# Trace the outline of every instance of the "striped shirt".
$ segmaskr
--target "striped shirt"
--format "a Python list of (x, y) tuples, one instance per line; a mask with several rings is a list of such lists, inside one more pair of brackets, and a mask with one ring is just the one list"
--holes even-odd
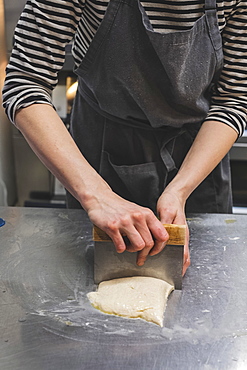
[[(51, 93), (57, 83), (58, 73), (63, 66), (65, 55), (65, 46), (72, 42), (72, 53), (77, 67), (81, 63), (105, 13), (109, 0), (28, 0), (15, 30), (15, 41), (11, 57), (6, 70), (7, 74), (3, 94), (3, 104), (10, 120), (14, 123), (15, 113), (18, 109), (36, 103), (52, 104)], [(207, 119), (220, 121), (232, 127), (241, 136), (245, 128), (247, 117), (247, 0), (217, 0), (217, 8), (218, 22), (223, 41), (224, 65), (219, 81), (215, 87)], [(147, 2), (143, 1), (142, 4), (152, 24), (154, 31), (162, 33), (190, 29), (198, 18), (202, 16), (204, 9), (204, 0), (150, 0)]]

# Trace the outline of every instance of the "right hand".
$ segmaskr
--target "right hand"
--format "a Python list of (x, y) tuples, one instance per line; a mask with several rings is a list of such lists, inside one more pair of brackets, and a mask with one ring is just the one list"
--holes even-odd
[(186, 225), (186, 239), (184, 247), (184, 254), (183, 275), (184, 275), (186, 271), (190, 264), (189, 240), (189, 231), (188, 226), (186, 221), (185, 210), (185, 200), (178, 196), (178, 192), (173, 192), (170, 188), (170, 190), (165, 189), (163, 193), (160, 197), (158, 201), (157, 206), (158, 213), (160, 217), (161, 222), (165, 224), (177, 224)]
[[(150, 209), (138, 205), (122, 198), (110, 190), (99, 199), (95, 199), (91, 203), (87, 210), (88, 215), (93, 224), (94, 224), (107, 233), (112, 240), (115, 246), (117, 252), (121, 253), (126, 250), (130, 252), (145, 251), (147, 256), (153, 247), (155, 247), (155, 251), (158, 253), (164, 248), (169, 236), (162, 224)], [(138, 261), (137, 257), (137, 265), (143, 265), (144, 261)], [(125, 242), (127, 237), (128, 243)]]

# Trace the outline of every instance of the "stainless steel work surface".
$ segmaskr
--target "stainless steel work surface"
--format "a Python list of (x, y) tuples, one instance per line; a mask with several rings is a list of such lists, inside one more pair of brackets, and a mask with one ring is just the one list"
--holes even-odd
[(88, 370), (169, 369), (190, 370), (205, 369), (247, 369), (247, 253), (246, 249), (247, 229), (247, 215), (192, 215), (189, 221), (191, 233), (191, 265), (184, 278), (182, 291), (176, 291), (171, 294), (165, 315), (163, 328), (138, 319), (132, 320), (103, 314), (92, 308), (85, 294), (93, 289), (93, 246), (91, 232), (91, 225), (85, 213), (79, 210), (12, 208), (0, 207), (0, 215), (7, 223), (0, 228), (0, 370), (65, 370), (83, 369)]

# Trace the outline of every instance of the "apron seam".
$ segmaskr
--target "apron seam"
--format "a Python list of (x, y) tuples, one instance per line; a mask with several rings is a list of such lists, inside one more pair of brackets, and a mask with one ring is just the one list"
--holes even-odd
[[(117, 2), (116, 3), (116, 8), (114, 13), (112, 17), (112, 21), (107, 23), (109, 23), (109, 25), (105, 25), (106, 21), (105, 20), (105, 15), (104, 17), (87, 51), (79, 67), (75, 68), (74, 71), (75, 73), (81, 75), (79, 76), (84, 76), (88, 74), (93, 65), (96, 58), (105, 40), (105, 39), (112, 28), (114, 24), (114, 21), (116, 17), (119, 10), (120, 5), (122, 2), (125, 3), (125, 0), (121, 0)], [(105, 28), (104, 32), (100, 40), (98, 42), (97, 39), (97, 34), (99, 35), (101, 28)], [(81, 69), (85, 72), (81, 73), (80, 74)], [(90, 54), (92, 54), (92, 56), (90, 59)], [(82, 65), (85, 64), (85, 66)], [(113, 13), (113, 8), (112, 11)]]

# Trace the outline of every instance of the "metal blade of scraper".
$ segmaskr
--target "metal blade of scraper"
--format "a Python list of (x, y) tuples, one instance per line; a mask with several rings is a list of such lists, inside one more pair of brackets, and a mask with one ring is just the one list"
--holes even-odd
[(175, 289), (182, 289), (182, 280), (183, 258), (185, 239), (186, 229), (186, 225), (180, 225), (166, 224), (165, 227), (169, 235), (169, 240), (162, 252), (154, 256), (149, 256), (143, 266), (137, 266), (136, 264), (137, 252), (134, 253), (126, 251), (120, 254), (116, 252), (115, 246), (107, 234), (95, 226), (93, 230), (94, 250), (94, 280), (95, 284), (99, 284), (102, 281), (118, 278), (134, 276), (146, 276), (158, 278), (164, 280), (173, 285), (174, 285)]

